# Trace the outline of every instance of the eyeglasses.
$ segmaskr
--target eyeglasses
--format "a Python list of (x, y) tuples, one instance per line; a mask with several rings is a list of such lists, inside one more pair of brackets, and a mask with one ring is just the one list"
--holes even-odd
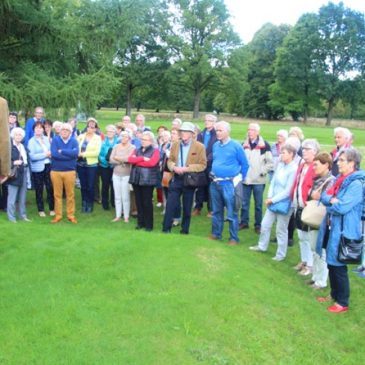
[(349, 162), (344, 158), (340, 158), (339, 157), (338, 162)]
[(92, 129), (96, 129), (96, 127), (94, 126), (88, 126), (88, 128)]

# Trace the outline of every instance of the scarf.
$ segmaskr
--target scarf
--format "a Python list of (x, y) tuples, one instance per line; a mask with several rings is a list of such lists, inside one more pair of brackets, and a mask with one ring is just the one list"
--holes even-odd
[(352, 172), (346, 175), (340, 175), (333, 186), (328, 189), (326, 193), (328, 194), (326, 195), (335, 196), (333, 197), (337, 196), (338, 193), (342, 185), (342, 184), (346, 178), (352, 174), (354, 172)]

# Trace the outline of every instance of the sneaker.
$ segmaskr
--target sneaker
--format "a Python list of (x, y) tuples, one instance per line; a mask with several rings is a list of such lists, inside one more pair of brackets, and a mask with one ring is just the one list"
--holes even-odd
[(239, 242), (238, 242), (234, 240), (229, 240), (227, 243), (227, 245), (231, 246), (235, 246), (239, 245)]
[(320, 286), (316, 284), (312, 284), (311, 287), (312, 289), (317, 290), (321, 290), (327, 288), (324, 286)]
[(239, 224), (239, 230), (248, 229), (249, 227), (249, 225), (244, 223), (240, 223), (242, 224)]
[(341, 306), (340, 304), (336, 303), (334, 303), (334, 305), (328, 307), (327, 309), (329, 312), (336, 313), (347, 312), (348, 310), (348, 306)]
[(23, 217), (22, 220), (26, 222), (32, 222), (29, 218), (25, 217)]
[(160, 202), (159, 201), (156, 205), (156, 207), (160, 208), (161, 206), (162, 208), (162, 203)]
[(49, 215), (51, 216), (55, 216), (56, 215), (55, 211), (50, 211)]
[(120, 217), (116, 217), (110, 222), (117, 222), (121, 220), (121, 218)]
[(261, 248), (257, 245), (253, 246), (250, 246), (249, 249), (253, 251), (260, 252), (266, 252), (264, 251), (261, 249), (259, 249)]
[(196, 208), (197, 209), (194, 209), (191, 215), (192, 216), (197, 216), (201, 215), (201, 210)]
[(212, 216), (212, 212), (208, 212), (207, 214), (207, 218), (212, 218), (213, 214)]
[(176, 226), (180, 225), (180, 220), (178, 219), (174, 219), (172, 225), (172, 226), (176, 227)]
[(273, 259), (272, 260), (279, 262), (284, 260), (286, 258), (282, 257), (275, 256), (271, 258)]
[(44, 211), (40, 211), (39, 214), (40, 217), (46, 217), (46, 215)]

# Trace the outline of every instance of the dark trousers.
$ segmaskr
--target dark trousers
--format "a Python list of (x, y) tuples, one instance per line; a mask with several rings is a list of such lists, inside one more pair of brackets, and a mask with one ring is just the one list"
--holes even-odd
[(288, 225), (288, 239), (293, 239), (294, 235), (295, 227), (295, 217), (294, 212), (293, 212), (290, 218)]
[(133, 184), (133, 188), (135, 195), (136, 202), (137, 208), (137, 224), (139, 227), (143, 227), (147, 229), (153, 229), (153, 202), (152, 202), (154, 186), (141, 186)]
[(172, 226), (173, 219), (175, 218), (176, 212), (176, 207), (179, 203), (182, 195), (183, 215), (181, 225), (181, 233), (189, 233), (189, 229), (191, 217), (191, 213), (195, 189), (196, 188), (184, 187), (183, 181), (183, 177), (175, 175), (169, 186), (167, 201), (164, 219), (163, 224), (163, 231), (170, 231)]
[(81, 193), (82, 201), (83, 201), (91, 205), (93, 204), (94, 200), (95, 190), (95, 186), (97, 171), (97, 166), (79, 166), (78, 164), (77, 168), (77, 172), (79, 177), (81, 189)]
[(7, 208), (7, 202), (8, 192), (8, 188), (6, 184), (2, 184), (0, 187), (0, 209), (6, 210)]
[[(176, 207), (173, 216), (174, 219), (181, 219), (181, 199), (179, 199), (176, 203)], [(167, 203), (168, 195), (168, 188), (164, 187), (164, 192), (166, 201)]]
[(328, 265), (329, 274), (329, 278), (331, 290), (331, 296), (336, 302), (342, 306), (349, 306), (350, 287), (347, 269), (347, 266), (336, 266)]
[(195, 195), (195, 209), (197, 209), (201, 210), (204, 202), (207, 202), (207, 208), (208, 212), (211, 212), (212, 211), (211, 204), (211, 200), (209, 191), (210, 183), (209, 183), (205, 186), (197, 188)]
[(109, 168), (105, 168), (100, 166), (97, 168), (99, 169), (99, 173), (101, 177), (102, 188), (101, 189), (101, 195), (102, 207), (105, 209), (109, 209), (109, 204), (110, 202), (113, 207), (114, 205), (114, 193), (112, 181), (113, 169), (108, 167)]
[(44, 211), (44, 207), (43, 194), (44, 187), (46, 188), (47, 200), (50, 212), (54, 210), (54, 199), (53, 188), (50, 176), (50, 164), (46, 164), (44, 170), (41, 172), (32, 172), (32, 178), (35, 191), (36, 201), (38, 211), (40, 212)]

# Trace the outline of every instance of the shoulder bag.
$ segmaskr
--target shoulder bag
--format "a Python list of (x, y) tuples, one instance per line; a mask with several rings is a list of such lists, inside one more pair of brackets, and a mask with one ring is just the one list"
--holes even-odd
[[(200, 172), (190, 172), (184, 173), (183, 179), (183, 183), (185, 187), (197, 188), (200, 187), (205, 186), (209, 183), (208, 182), (207, 176), (204, 170)], [(180, 152), (181, 166), (184, 166), (183, 161), (182, 150), (182, 146), (180, 143)]]
[(289, 197), (275, 203), (268, 205), (268, 209), (274, 213), (278, 214), (287, 215), (289, 212), (291, 205), (291, 200)]
[[(303, 223), (311, 228), (318, 229), (324, 218), (326, 214), (326, 207), (321, 203), (317, 200), (308, 200), (306, 206), (302, 209), (301, 219)], [(331, 177), (327, 179), (322, 183), (322, 185), (315, 191), (321, 191), (322, 193), (322, 190), (325, 185), (331, 178)]]

